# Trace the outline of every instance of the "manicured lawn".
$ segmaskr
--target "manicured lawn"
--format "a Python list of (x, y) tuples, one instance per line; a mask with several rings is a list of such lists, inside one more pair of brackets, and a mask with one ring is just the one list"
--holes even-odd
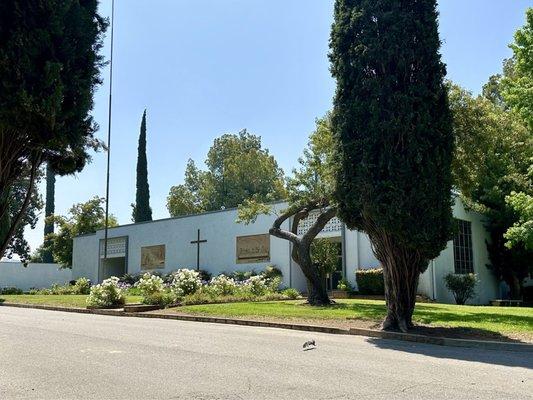
[[(383, 320), (385, 313), (384, 300), (348, 299), (346, 300), (336, 300), (338, 304), (328, 307), (313, 307), (305, 305), (303, 301), (284, 301), (253, 303), (240, 303), (197, 305), (179, 307), (171, 310), (180, 313), (246, 318), (257, 318), (283, 320), (301, 320), (321, 322), (336, 320), (346, 323), (350, 319), (373, 321), (377, 322)], [(469, 328), (482, 332), (501, 334), (511, 337), (510, 333), (526, 339), (533, 338), (533, 308), (521, 308), (478, 306), (461, 306), (444, 304), (424, 303), (419, 303), (416, 307), (414, 318), (415, 322), (434, 327)]]
[[(4, 301), (12, 303), (33, 304), (56, 306), (85, 308), (87, 295), (0, 295), (0, 302)], [(140, 296), (126, 296), (126, 303), (136, 303), (140, 302), (141, 298)]]

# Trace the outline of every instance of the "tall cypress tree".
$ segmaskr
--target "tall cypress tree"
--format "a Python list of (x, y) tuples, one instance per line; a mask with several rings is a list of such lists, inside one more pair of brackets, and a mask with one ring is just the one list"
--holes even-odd
[(49, 163), (47, 163), (46, 168), (46, 191), (45, 214), (44, 237), (44, 249), (42, 255), (42, 259), (43, 263), (52, 263), (54, 262), (51, 245), (51, 241), (47, 239), (47, 235), (54, 233), (54, 223), (46, 219), (55, 213), (55, 185), (56, 179), (55, 174), (51, 167)]
[(152, 221), (152, 211), (149, 202), (149, 190), (147, 166), (146, 147), (146, 110), (144, 110), (141, 123), (138, 145), (138, 153), (136, 177), (136, 202), (133, 208), (133, 218), (134, 222)]
[(440, 44), (435, 0), (337, 0), (335, 4), (335, 19), (330, 40), (331, 71), (337, 83), (332, 120), (337, 146), (338, 163), (336, 197), (339, 203), (339, 214), (349, 228), (362, 230), (368, 234), (377, 257), (384, 269), (385, 291), (388, 314), (383, 324), (383, 329), (396, 328), (405, 331), (411, 326), (419, 275), (426, 269), (429, 261), (439, 255), (449, 239), (451, 230), (451, 164), (453, 145), (451, 118), (444, 84), (445, 68), (439, 53)]

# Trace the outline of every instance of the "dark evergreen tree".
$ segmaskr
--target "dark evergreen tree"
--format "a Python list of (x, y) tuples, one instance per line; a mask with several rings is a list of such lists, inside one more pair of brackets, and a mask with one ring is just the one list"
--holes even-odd
[(337, 83), (332, 120), (337, 147), (338, 163), (336, 197), (339, 204), (339, 214), (349, 228), (362, 230), (370, 236), (377, 259), (383, 264), (387, 312), (383, 328), (398, 328), (404, 331), (411, 327), (419, 275), (426, 269), (429, 261), (439, 255), (449, 239), (451, 231), (451, 176), (450, 167), (453, 149), (453, 134), (446, 89), (443, 83), (445, 68), (439, 53), (440, 44), (435, 0), (337, 0), (335, 4), (335, 17), (330, 42), (331, 71)]
[[(93, 105), (93, 93), (100, 80), (99, 69), (104, 64), (100, 53), (103, 35), (108, 23), (98, 14), (98, 0), (11, 0), (0, 1), (0, 102), (0, 257), (6, 253), (24, 220), (31, 203), (41, 164), (49, 163), (54, 173), (61, 175), (82, 171), (89, 157), (88, 148), (96, 148), (101, 144), (94, 136), (97, 127), (89, 113)], [(22, 179), (26, 182), (20, 203), (14, 201), (13, 194), (16, 182)]]
[(142, 117), (138, 146), (138, 153), (136, 177), (136, 201), (133, 207), (133, 218), (134, 222), (152, 221), (152, 211), (149, 202), (149, 190), (147, 166), (146, 147), (146, 110), (145, 110)]
[(54, 224), (48, 217), (54, 214), (55, 208), (55, 183), (56, 179), (55, 174), (49, 164), (47, 164), (46, 169), (46, 189), (45, 212), (44, 239), (42, 258), (42, 263), (53, 263), (54, 261), (51, 247), (51, 241), (47, 236), (54, 233)]

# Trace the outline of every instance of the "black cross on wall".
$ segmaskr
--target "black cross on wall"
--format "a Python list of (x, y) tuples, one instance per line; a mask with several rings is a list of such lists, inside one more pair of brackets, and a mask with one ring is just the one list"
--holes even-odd
[(197, 257), (196, 270), (199, 270), (200, 262), (200, 245), (207, 242), (207, 240), (201, 240), (200, 237), (200, 229), (198, 229), (197, 232), (197, 240), (194, 240), (189, 243), (194, 244), (198, 245), (197, 246)]

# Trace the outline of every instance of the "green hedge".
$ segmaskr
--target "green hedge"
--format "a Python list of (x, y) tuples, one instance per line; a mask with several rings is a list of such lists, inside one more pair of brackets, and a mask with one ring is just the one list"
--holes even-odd
[(356, 278), (358, 290), (359, 294), (378, 295), (384, 295), (384, 291), (383, 268), (373, 268), (371, 269), (360, 269), (356, 271)]

